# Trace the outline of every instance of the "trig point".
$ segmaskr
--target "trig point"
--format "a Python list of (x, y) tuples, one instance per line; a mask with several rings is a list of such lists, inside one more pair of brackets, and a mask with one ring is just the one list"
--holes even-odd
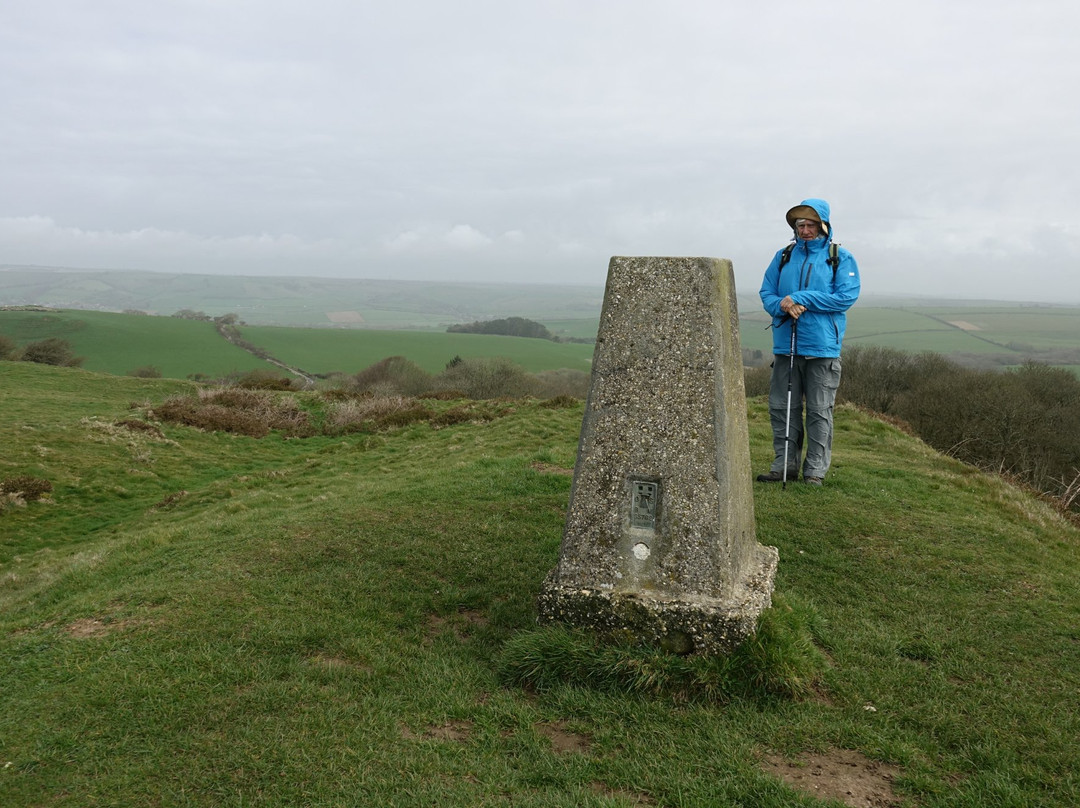
[(614, 638), (643, 641), (679, 653), (727, 653), (755, 631), (759, 615), (770, 606), (779, 551), (756, 542), (745, 397), (732, 262), (713, 258), (613, 258), (610, 265), (560, 558), (543, 585), (538, 604), (541, 622), (561, 621)]

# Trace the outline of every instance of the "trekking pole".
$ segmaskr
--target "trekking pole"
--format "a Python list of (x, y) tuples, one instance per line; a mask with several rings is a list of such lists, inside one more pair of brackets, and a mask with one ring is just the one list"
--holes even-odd
[(797, 318), (792, 317), (791, 324), (791, 335), (789, 361), (789, 374), (787, 382), (787, 405), (785, 433), (784, 468), (783, 473), (782, 490), (786, 490), (786, 485), (788, 473), (788, 460), (790, 441), (789, 436), (790, 432), (792, 385), (792, 380), (796, 347), (796, 332)]

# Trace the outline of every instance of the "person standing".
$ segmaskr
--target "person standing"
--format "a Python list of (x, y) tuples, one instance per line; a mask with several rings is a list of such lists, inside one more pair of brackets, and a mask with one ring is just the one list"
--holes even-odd
[[(804, 447), (806, 453), (801, 465), (804, 483), (821, 486), (831, 465), (834, 403), (841, 376), (841, 349), (846, 326), (846, 312), (856, 301), (861, 290), (858, 265), (850, 252), (834, 243), (829, 204), (823, 199), (809, 198), (787, 211), (786, 220), (794, 235), (794, 243), (778, 251), (767, 268), (759, 294), (765, 311), (772, 317), (774, 359), (770, 384), (769, 405), (775, 457), (768, 472), (757, 476), (758, 482), (796, 481)], [(792, 353), (792, 328), (796, 337)], [(803, 402), (806, 416), (803, 424)]]

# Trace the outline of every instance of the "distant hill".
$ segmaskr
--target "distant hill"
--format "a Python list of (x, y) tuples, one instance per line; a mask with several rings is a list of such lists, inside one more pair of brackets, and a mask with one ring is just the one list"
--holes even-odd
[(0, 265), (0, 306), (34, 304), (57, 308), (114, 311), (135, 310), (151, 314), (170, 315), (187, 308), (215, 316), (236, 312), (246, 323), (260, 325), (296, 325), (352, 328), (441, 329), (455, 323), (516, 315), (542, 321), (592, 319), (599, 315), (604, 289), (598, 286), (440, 282), (255, 276), (230, 276)]

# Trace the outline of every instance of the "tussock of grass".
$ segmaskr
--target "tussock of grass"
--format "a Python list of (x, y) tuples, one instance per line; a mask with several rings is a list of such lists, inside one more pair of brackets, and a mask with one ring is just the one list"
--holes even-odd
[(686, 657), (635, 645), (613, 645), (601, 643), (591, 634), (555, 625), (519, 634), (506, 643), (500, 663), (500, 672), (506, 682), (538, 691), (568, 685), (589, 687), (605, 692), (668, 698), (678, 702), (701, 701), (725, 704), (733, 699), (804, 698), (810, 695), (824, 666), (824, 656), (814, 644), (810, 628), (819, 618), (806, 608), (794, 609), (779, 595), (772, 608), (763, 614), (756, 634), (728, 657)]

